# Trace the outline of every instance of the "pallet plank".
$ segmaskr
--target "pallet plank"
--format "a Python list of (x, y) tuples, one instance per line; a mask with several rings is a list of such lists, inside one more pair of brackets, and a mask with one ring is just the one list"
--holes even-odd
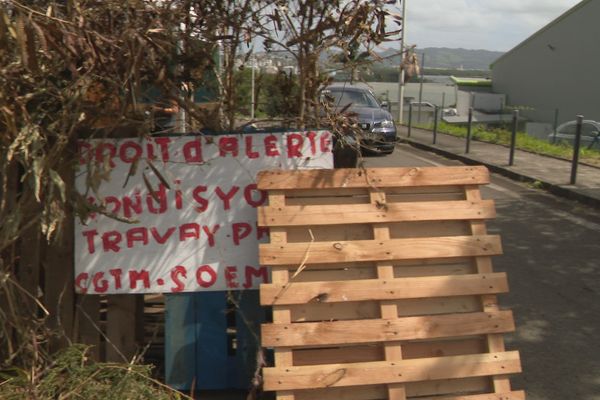
[[(291, 312), (291, 318), (293, 322), (306, 322), (338, 320), (368, 319), (379, 318), (378, 302), (374, 301), (362, 301), (360, 302), (328, 303), (316, 303), (288, 306)], [(462, 296), (458, 297), (446, 297), (422, 299), (408, 299), (395, 301), (399, 316), (435, 315), (439, 314), (476, 312), (481, 311), (480, 299), (476, 296)]]
[[(293, 354), (291, 349), (278, 348), (274, 350), (274, 359), (277, 366), (293, 366)], [(287, 324), (291, 322), (291, 312), (288, 307), (274, 306), (272, 316), (274, 324)], [(290, 273), (286, 268), (274, 267), (271, 272), (271, 279), (274, 284), (284, 284), (289, 282)], [(274, 228), (270, 230), (270, 239), (271, 243), (279, 244), (283, 244), (287, 243), (288, 237), (288, 233), (284, 229), (278, 228)], [(273, 191), (268, 194), (268, 201), (270, 205), (277, 207), (283, 207), (286, 203), (285, 194), (281, 191)], [(276, 395), (277, 400), (295, 400), (295, 393), (288, 391), (279, 391)]]
[(504, 374), (511, 374), (521, 372), (521, 365), (518, 351), (507, 352), (419, 359), (362, 363), (334, 364), (313, 366), (275, 367), (263, 369), (265, 390), (290, 390), (348, 386), (374, 384), (385, 384), (410, 382), (426, 380), (447, 379)]
[(375, 261), (462, 257), (493, 255), (501, 254), (501, 247), (499, 235), (474, 235), (472, 236), (460, 236), (425, 238), (393, 239), (384, 241), (368, 240), (297, 243), (265, 244), (259, 244), (260, 254), (259, 259), (260, 265), (293, 265), (321, 263), (338, 263), (356, 261)]
[[(504, 340), (502, 335), (489, 334), (487, 338), (488, 351), (505, 351)], [(508, 378), (504, 376), (495, 376), (493, 379), (494, 388), (496, 392), (507, 392), (511, 390), (510, 382)], [(476, 269), (480, 273), (487, 273), (493, 270), (490, 257), (480, 257), (475, 258)], [(481, 296), (481, 302), (483, 310), (488, 311), (493, 311), (499, 309), (496, 296), (493, 295)], [(474, 185), (469, 185), (465, 187), (465, 196), (468, 200), (477, 201), (481, 199), (481, 194), (479, 188)], [(481, 221), (475, 220), (470, 223), (471, 230), (474, 235), (483, 234), (487, 234), (487, 228)]]
[[(403, 356), (403, 349), (400, 342), (390, 342), (383, 343), (384, 357), (384, 361), (393, 361), (402, 360)], [(398, 309), (395, 301), (384, 300), (380, 302), (380, 318), (387, 320), (394, 320), (398, 318)], [(388, 261), (386, 262), (380, 262), (376, 263), (377, 277), (381, 280), (394, 280), (394, 265)], [(406, 400), (406, 390), (404, 384), (388, 384), (387, 388), (388, 400)], [(383, 223), (372, 224), (373, 236), (374, 240), (390, 240), (390, 228), (391, 224)], [(369, 194), (371, 203), (374, 207), (379, 208), (386, 209), (387, 198), (385, 192), (373, 189), (370, 189)]]
[(481, 201), (444, 201), (373, 204), (347, 204), (342, 207), (338, 204), (334, 205), (304, 205), (280, 207), (262, 207), (258, 209), (258, 218), (260, 226), (291, 226), (353, 224), (397, 222), (408, 221), (431, 221), (477, 219), (489, 219), (495, 217), (495, 209), (493, 200), (483, 200)]
[(476, 395), (446, 396), (440, 396), (420, 398), (419, 400), (525, 400), (525, 391), (514, 391), (512, 392), (498, 393), (480, 394)]
[(337, 345), (360, 343), (372, 343), (390, 341), (413, 340), (463, 336), (486, 333), (506, 333), (514, 330), (512, 311), (489, 312), (425, 316), (406, 317), (393, 320), (384, 320), (380, 319), (370, 320), (338, 321), (330, 321), (310, 323), (272, 324), (263, 324), (261, 328), (263, 345), (269, 347), (299, 347)]
[[(305, 365), (331, 364), (379, 361), (384, 361), (383, 346), (379, 345), (356, 345), (345, 347), (319, 348), (317, 349), (297, 349), (293, 351), (294, 357), (294, 365), (298, 366)], [(402, 342), (402, 359), (426, 358), (430, 357), (475, 354), (485, 352), (484, 343), (479, 337), (454, 340), (442, 340), (422, 342)]]
[(395, 279), (368, 279), (345, 281), (303, 282), (292, 282), (284, 284), (262, 284), (260, 288), (260, 299), (262, 305), (269, 305), (300, 304), (314, 302), (328, 303), (333, 302), (383, 300), (420, 298), (502, 293), (508, 291), (508, 285), (505, 273), (493, 273), (491, 274), (481, 274), (450, 276), (418, 277)]
[(390, 168), (344, 169), (327, 170), (275, 171), (261, 171), (257, 177), (258, 188), (262, 190), (309, 189), (336, 187), (347, 189), (354, 188), (383, 188), (401, 186), (405, 187), (420, 186), (476, 185), (489, 183), (489, 171), (484, 167), (472, 166), (464, 167), (424, 167)]
[[(406, 383), (407, 395), (410, 399), (417, 397), (421, 400), (422, 396), (429, 396), (459, 392), (464, 394), (469, 393), (480, 393), (489, 390), (488, 380), (487, 377), (470, 378), (414, 382)], [(386, 398), (385, 385), (371, 385), (367, 386), (335, 387), (323, 389), (303, 390), (296, 391), (296, 400), (381, 400)]]

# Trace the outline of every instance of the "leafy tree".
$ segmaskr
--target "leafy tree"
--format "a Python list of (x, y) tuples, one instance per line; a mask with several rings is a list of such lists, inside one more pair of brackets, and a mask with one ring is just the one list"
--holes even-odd
[(266, 114), (270, 117), (277, 117), (291, 119), (298, 116), (299, 96), (299, 88), (297, 78), (290, 72), (280, 71), (278, 74), (265, 75), (265, 83), (264, 94), (262, 101)]

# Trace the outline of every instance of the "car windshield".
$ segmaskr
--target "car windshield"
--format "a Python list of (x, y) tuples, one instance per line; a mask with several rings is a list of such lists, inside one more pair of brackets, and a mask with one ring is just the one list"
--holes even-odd
[(358, 90), (330, 89), (325, 93), (333, 99), (333, 104), (337, 107), (344, 107), (351, 103), (353, 107), (365, 107), (378, 108), (379, 106), (377, 102), (373, 96), (367, 91)]

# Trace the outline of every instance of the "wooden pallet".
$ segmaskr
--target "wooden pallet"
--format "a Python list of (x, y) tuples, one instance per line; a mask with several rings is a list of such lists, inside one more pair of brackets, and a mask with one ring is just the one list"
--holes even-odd
[(275, 366), (263, 369), (265, 391), (277, 391), (278, 400), (318, 400), (339, 399), (356, 400), (397, 399), (480, 400), (521, 400), (525, 398), (523, 391), (512, 391), (507, 375), (522, 371), (517, 351), (505, 351), (503, 334), (514, 330), (513, 313), (499, 309), (495, 295), (508, 291), (506, 274), (493, 272), (490, 256), (501, 253), (500, 237), (486, 233), (485, 220), (496, 216), (493, 201), (481, 199), (479, 185), (490, 183), (488, 171), (482, 167), (438, 167), (283, 171), (266, 171), (259, 174), (257, 187), (268, 192), (268, 205), (259, 209), (259, 225), (270, 227), (270, 243), (260, 245), (260, 262), (272, 270), (272, 283), (260, 286), (261, 304), (273, 308), (273, 323), (262, 325), (262, 345), (274, 349)]

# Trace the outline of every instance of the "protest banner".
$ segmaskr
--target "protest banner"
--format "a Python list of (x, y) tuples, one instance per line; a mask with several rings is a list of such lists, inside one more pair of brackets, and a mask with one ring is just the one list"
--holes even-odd
[[(75, 288), (78, 293), (99, 294), (142, 293), (171, 293), (191, 291), (252, 289), (268, 279), (268, 271), (258, 264), (258, 242), (267, 238), (268, 232), (257, 227), (255, 209), (266, 201), (265, 194), (256, 188), (255, 177), (258, 171), (268, 169), (329, 168), (333, 166), (331, 133), (327, 131), (209, 136), (181, 136), (118, 140), (96, 139), (79, 142), (79, 172), (76, 178), (76, 189), (92, 204), (100, 209), (84, 221), (77, 221), (75, 229)], [(110, 175), (95, 191), (90, 188), (91, 170), (110, 169)]]

